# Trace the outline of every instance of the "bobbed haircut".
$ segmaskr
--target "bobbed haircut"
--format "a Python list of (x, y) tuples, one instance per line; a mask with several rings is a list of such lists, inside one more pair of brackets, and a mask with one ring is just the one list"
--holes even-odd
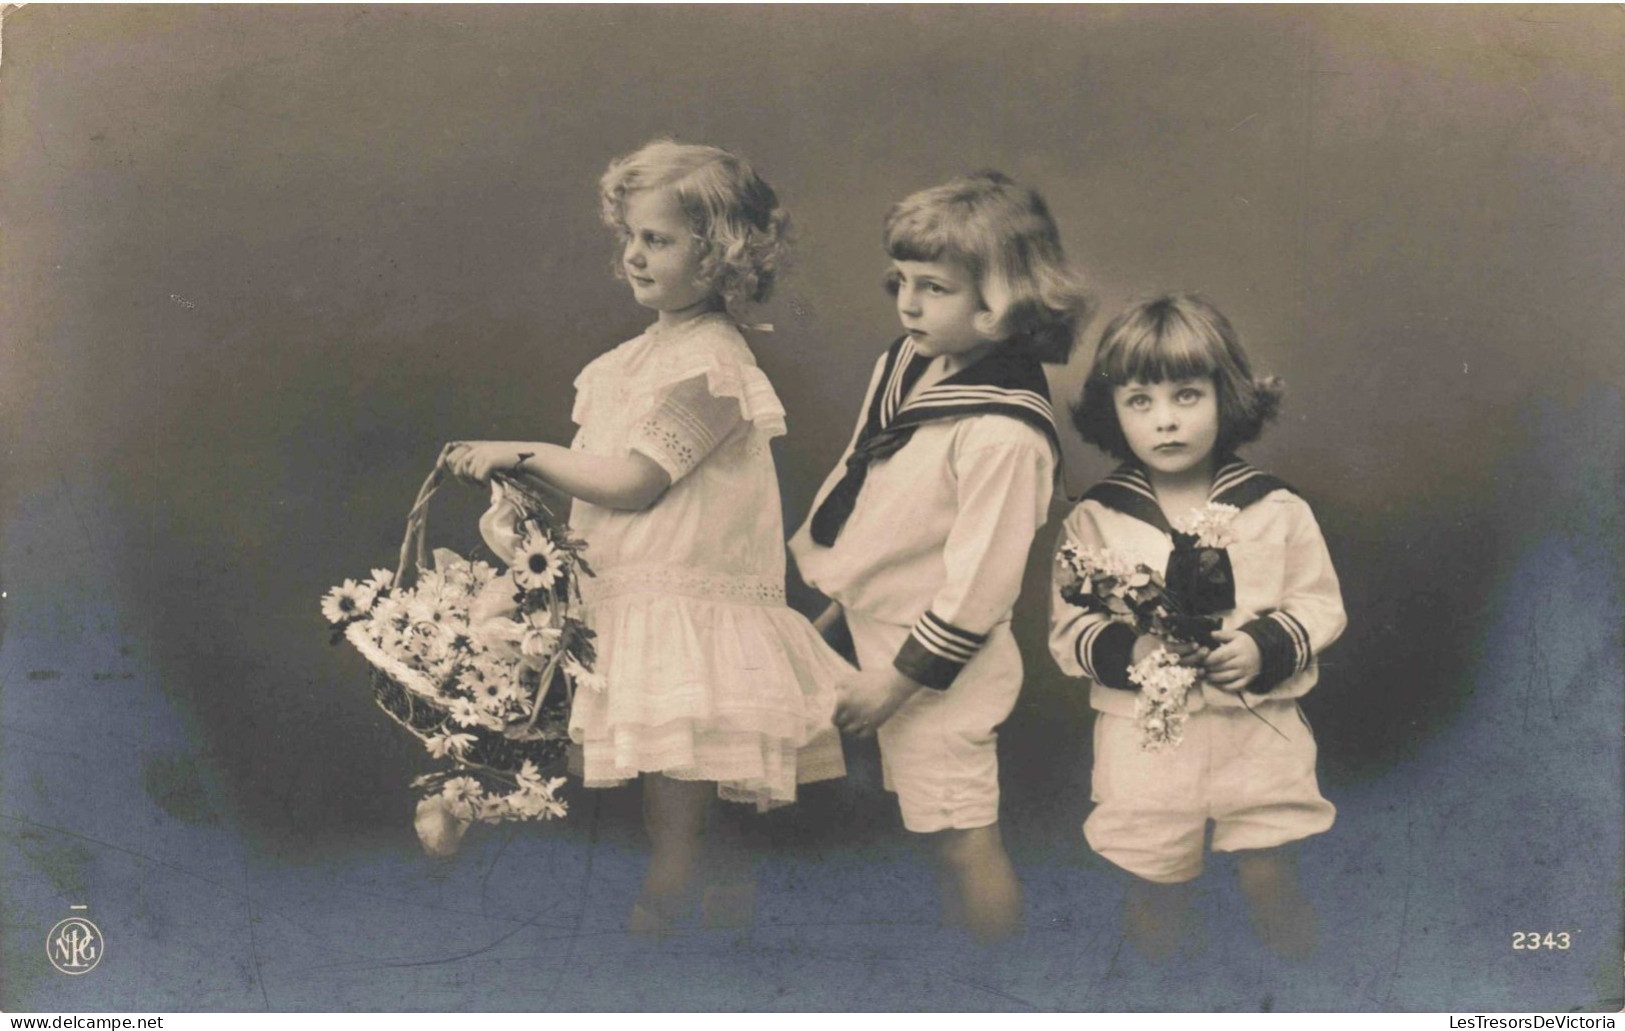
[[(896, 261), (959, 262), (973, 275), (985, 311), (976, 316), (976, 329), (982, 336), (1025, 346), (1043, 362), (1065, 363), (1092, 309), (1082, 279), (1067, 263), (1056, 224), (1040, 194), (997, 171), (984, 170), (914, 193), (891, 207), (884, 222), (884, 239), (887, 256)], [(888, 291), (895, 295), (899, 284), (893, 273), (885, 280)]]
[[(767, 301), (788, 257), (789, 216), (780, 205), (773, 189), (744, 158), (719, 148), (658, 139), (611, 162), (600, 181), (600, 207), (603, 221), (622, 235), (626, 232), (625, 205), (631, 195), (645, 190), (666, 189), (672, 191), (688, 221), (691, 232), (703, 245), (699, 274), (714, 284), (730, 313), (737, 316), (745, 305)], [(615, 264), (616, 277), (625, 279), (625, 271), (618, 260)]]
[(1135, 382), (1150, 383), (1210, 377), (1215, 387), (1220, 425), (1214, 452), (1221, 457), (1259, 438), (1265, 423), (1277, 416), (1285, 387), (1278, 377), (1254, 375), (1249, 359), (1228, 319), (1206, 299), (1194, 294), (1170, 294), (1128, 307), (1111, 321), (1102, 334), (1080, 398), (1072, 412), (1075, 425), (1083, 439), (1123, 461), (1134, 457), (1118, 421), (1114, 399), (1114, 388)]

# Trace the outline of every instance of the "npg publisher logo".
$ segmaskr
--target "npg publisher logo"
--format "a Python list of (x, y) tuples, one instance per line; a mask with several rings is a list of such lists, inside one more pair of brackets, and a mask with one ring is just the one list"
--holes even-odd
[(47, 957), (59, 972), (70, 975), (83, 975), (96, 967), (104, 951), (104, 938), (94, 923), (82, 917), (75, 916), (63, 920), (54, 926), (46, 940)]

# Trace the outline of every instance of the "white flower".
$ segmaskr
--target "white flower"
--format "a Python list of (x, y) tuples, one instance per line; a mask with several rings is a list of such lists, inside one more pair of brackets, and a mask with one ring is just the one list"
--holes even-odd
[(471, 777), (454, 777), (447, 780), (443, 785), (441, 794), (452, 814), (460, 820), (470, 820), (474, 818), (475, 808), (482, 800), (484, 792), (478, 781)]
[(484, 722), (484, 717), (480, 707), (473, 699), (459, 697), (451, 700), (448, 707), (450, 719), (460, 726), (466, 727), (477, 726)]
[(515, 554), (512, 568), (515, 583), (521, 588), (527, 590), (551, 588), (563, 573), (564, 555), (541, 533), (528, 533), (521, 542)]
[(371, 569), (372, 577), (367, 583), (376, 593), (381, 593), (387, 590), (394, 584), (394, 571), (380, 568)]
[(366, 615), (372, 608), (376, 592), (365, 584), (358, 584), (354, 579), (346, 579), (342, 584), (331, 589), (322, 601), (322, 613), (330, 623), (342, 624)]
[(1236, 506), (1210, 501), (1205, 506), (1193, 509), (1182, 519), (1175, 522), (1174, 528), (1182, 533), (1197, 537), (1197, 546), (1208, 548), (1226, 548), (1236, 540), (1231, 524), (1240, 511)]
[(425, 743), (432, 755), (437, 758), (460, 757), (466, 754), (466, 750), (476, 742), (474, 735), (463, 733), (436, 734), (426, 739)]
[(375, 623), (389, 623), (400, 619), (404, 614), (404, 605), (398, 597), (392, 594), (383, 594), (375, 598), (371, 613), (372, 618)]
[(535, 660), (544, 660), (552, 656), (557, 649), (561, 636), (561, 631), (553, 628), (532, 629), (525, 631), (520, 643), (520, 652), (524, 657)]
[(545, 790), (545, 783), (540, 770), (532, 760), (526, 759), (517, 773), (516, 777), (521, 789), (532, 790)]
[(1178, 657), (1166, 649), (1161, 648), (1132, 666), (1127, 673), (1130, 681), (1142, 687), (1135, 704), (1135, 721), (1141, 732), (1141, 749), (1148, 751), (1158, 751), (1170, 747), (1176, 747), (1182, 742), (1183, 726), (1188, 714), (1188, 694), (1197, 681), (1198, 673), (1194, 668), (1179, 665)]
[(556, 798), (556, 792), (564, 783), (562, 776), (544, 782), (539, 779), (528, 780), (521, 777), (519, 790), (507, 796), (507, 801), (518, 817), (547, 819), (565, 816), (566, 810), (564, 803)]
[(457, 676), (457, 687), (468, 694), (483, 710), (500, 713), (509, 706), (522, 703), (526, 696), (521, 686), (516, 683), (510, 672), (495, 672), (485, 674), (476, 669), (464, 668)]
[(447, 624), (434, 622), (423, 621), (414, 624), (412, 631), (413, 649), (430, 666), (442, 666), (453, 658), (452, 646), (456, 635)]
[(603, 676), (589, 670), (573, 657), (563, 660), (562, 667), (576, 687), (584, 688), (596, 693), (602, 693), (607, 687), (607, 681)]

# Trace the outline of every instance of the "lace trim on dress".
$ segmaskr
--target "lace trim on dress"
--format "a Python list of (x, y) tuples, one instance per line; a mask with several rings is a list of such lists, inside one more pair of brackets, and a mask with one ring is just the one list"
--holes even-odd
[(604, 571), (595, 577), (583, 578), (580, 585), (584, 604), (591, 606), (625, 594), (650, 592), (682, 595), (699, 600), (770, 606), (785, 605), (784, 586), (779, 579), (748, 574), (734, 574), (674, 566), (632, 565)]
[(651, 416), (644, 420), (637, 429), (636, 442), (657, 449), (664, 461), (656, 460), (675, 480), (693, 469), (698, 460), (696, 449), (675, 430)]
[(687, 474), (718, 446), (721, 440), (739, 424), (738, 407), (733, 399), (718, 399), (706, 392), (700, 381), (696, 379), (676, 385), (661, 404), (633, 428), (629, 446), (646, 454), (664, 468), (675, 482)]

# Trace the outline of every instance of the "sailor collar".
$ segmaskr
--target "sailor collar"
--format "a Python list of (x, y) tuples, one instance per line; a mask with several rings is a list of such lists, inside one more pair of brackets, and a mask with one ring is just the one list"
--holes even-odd
[(822, 546), (832, 546), (852, 511), (871, 463), (891, 455), (908, 443), (917, 427), (928, 423), (982, 414), (1000, 414), (1020, 420), (1043, 433), (1058, 459), (1061, 451), (1046, 379), (1040, 361), (1025, 350), (1002, 347), (956, 373), (912, 395), (908, 394), (933, 359), (919, 353), (911, 336), (905, 336), (894, 342), (887, 352), (881, 378), (857, 442), (846, 462), (847, 472), (815, 512), (811, 524), (811, 538)]
[[(1134, 462), (1124, 462), (1110, 475), (1085, 493), (1083, 500), (1093, 500), (1107, 507), (1140, 520), (1172, 537), (1176, 533), (1165, 517), (1143, 468)], [(1221, 503), (1244, 509), (1276, 490), (1296, 491), (1283, 480), (1257, 469), (1242, 459), (1233, 456), (1221, 464), (1216, 473), (1208, 497), (1209, 503)]]

